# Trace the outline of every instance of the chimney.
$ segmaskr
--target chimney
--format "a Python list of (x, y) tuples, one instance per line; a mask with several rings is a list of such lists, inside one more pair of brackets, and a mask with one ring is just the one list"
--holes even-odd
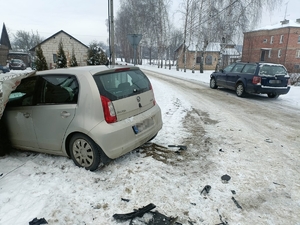
[(281, 25), (288, 24), (289, 22), (289, 20), (288, 20), (284, 19), (286, 20), (280, 21), (281, 23)]
[(295, 22), (300, 23), (300, 18), (295, 20), (297, 21)]

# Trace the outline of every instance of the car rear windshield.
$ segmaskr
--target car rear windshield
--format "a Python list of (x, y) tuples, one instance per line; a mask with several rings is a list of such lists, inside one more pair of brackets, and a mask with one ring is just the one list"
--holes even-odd
[(287, 75), (287, 72), (285, 68), (286, 67), (274, 65), (263, 65), (260, 67), (260, 71), (259, 74), (262, 75), (267, 75), (271, 76), (280, 75)]
[(128, 71), (123, 71), (111, 73), (94, 75), (95, 81), (98, 87), (99, 93), (113, 101), (131, 96), (145, 92), (151, 90), (151, 85), (147, 77), (143, 73), (142, 71), (138, 70), (126, 70)]

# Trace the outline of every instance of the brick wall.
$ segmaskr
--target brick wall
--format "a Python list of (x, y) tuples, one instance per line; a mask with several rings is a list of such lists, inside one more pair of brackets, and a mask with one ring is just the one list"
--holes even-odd
[(243, 54), (242, 61), (249, 62), (261, 62), (261, 61), (273, 63), (279, 63), (285, 65), (290, 72), (297, 72), (297, 69), (295, 69), (295, 65), (300, 65), (300, 57), (297, 57), (297, 51), (300, 51), (300, 42), (298, 42), (300, 33), (300, 27), (285, 27), (272, 30), (263, 30), (244, 33)]

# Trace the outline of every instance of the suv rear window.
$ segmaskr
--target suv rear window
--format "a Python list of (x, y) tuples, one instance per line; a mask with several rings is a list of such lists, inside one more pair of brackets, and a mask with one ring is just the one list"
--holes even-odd
[(117, 72), (105, 74), (94, 75), (94, 79), (98, 87), (99, 93), (113, 101), (113, 100), (117, 100), (148, 91), (151, 89), (151, 85), (147, 77), (143, 73), (142, 71), (138, 70), (129, 70), (125, 71)]
[(262, 65), (260, 68), (259, 74), (262, 75), (272, 75), (270, 76), (279, 75), (287, 75), (287, 71), (286, 70), (283, 66), (269, 65)]

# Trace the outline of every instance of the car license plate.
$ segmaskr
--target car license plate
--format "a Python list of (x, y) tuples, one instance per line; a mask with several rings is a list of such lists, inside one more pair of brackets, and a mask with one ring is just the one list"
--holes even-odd
[(272, 84), (277, 84), (281, 83), (281, 80), (269, 80), (269, 83)]
[(132, 127), (135, 134), (139, 133), (145, 130), (154, 125), (154, 120), (151, 116), (151, 118), (145, 120), (140, 123), (138, 123), (134, 126)]

